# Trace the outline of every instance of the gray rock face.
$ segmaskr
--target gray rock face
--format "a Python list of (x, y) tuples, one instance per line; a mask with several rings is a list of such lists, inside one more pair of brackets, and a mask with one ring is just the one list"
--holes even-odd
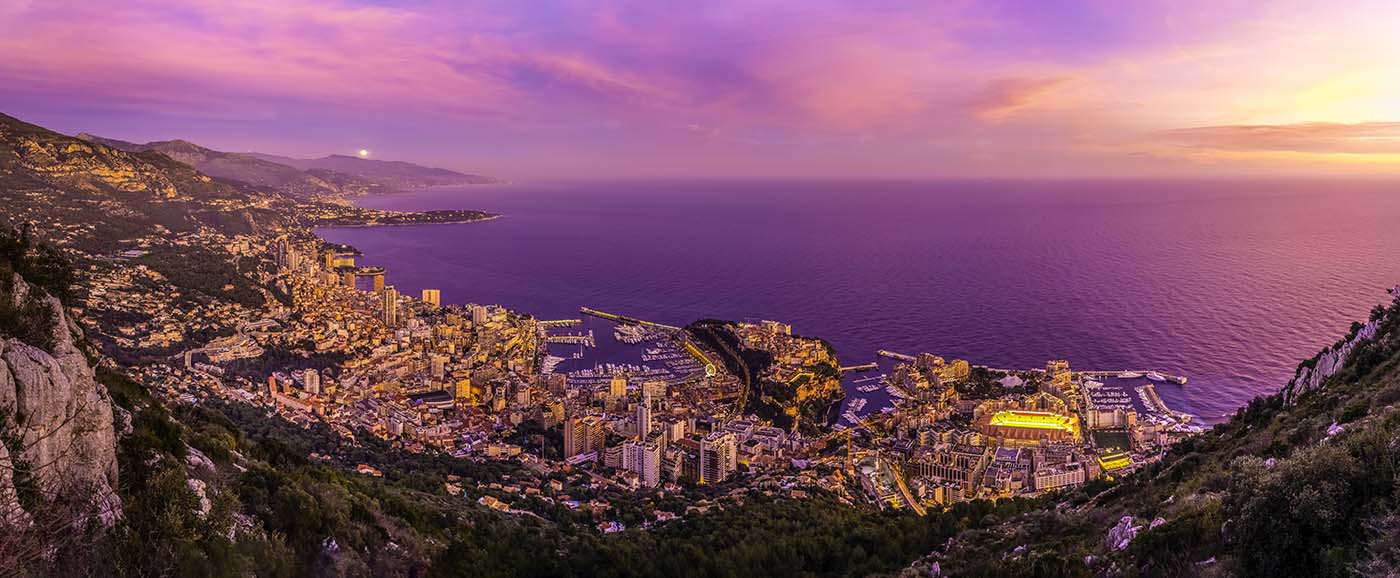
[(113, 405), (104, 386), (96, 382), (92, 368), (74, 342), (76, 327), (69, 322), (60, 303), (53, 297), (36, 293), (17, 275), (10, 293), (18, 303), (28, 299), (45, 299), (55, 317), (56, 336), (52, 353), (11, 338), (0, 342), (0, 432), (19, 448), (5, 448), (0, 460), (0, 511), (14, 511), (13, 520), (21, 522), (31, 514), (13, 508), (15, 489), (11, 473), (14, 464), (23, 463), (32, 470), (34, 487), (47, 499), (82, 505), (107, 524), (120, 515), (120, 502), (113, 489), (117, 486), (116, 439), (113, 427)]
[[(1321, 353), (1313, 366), (1300, 368), (1284, 390), (1284, 399), (1286, 404), (1293, 404), (1303, 395), (1321, 387), (1326, 380), (1344, 367), (1353, 350), (1360, 344), (1375, 337), (1381, 319), (1369, 321), (1352, 338), (1337, 346), (1329, 348)], [(1395, 301), (1400, 301), (1400, 284), (1390, 291)]]
[(1375, 320), (1364, 325), (1354, 337), (1337, 347), (1330, 348), (1320, 354), (1314, 366), (1301, 368), (1285, 390), (1285, 403), (1293, 403), (1302, 395), (1319, 388), (1326, 379), (1342, 369), (1354, 348), (1360, 343), (1374, 337), (1378, 326)]
[(1105, 540), (1106, 545), (1112, 549), (1120, 551), (1126, 549), (1142, 528), (1140, 525), (1135, 526), (1133, 516), (1123, 516), (1117, 524), (1106, 533)]

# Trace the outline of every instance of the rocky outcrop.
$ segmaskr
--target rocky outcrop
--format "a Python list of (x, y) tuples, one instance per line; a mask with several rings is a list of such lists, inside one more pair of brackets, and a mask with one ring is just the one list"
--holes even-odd
[[(1310, 363), (1300, 366), (1294, 377), (1284, 389), (1283, 394), (1285, 403), (1292, 404), (1305, 394), (1321, 387), (1327, 379), (1342, 369), (1346, 364), (1352, 353), (1358, 345), (1374, 338), (1384, 318), (1370, 320), (1347, 339), (1323, 351)], [(1394, 301), (1400, 301), (1400, 285), (1390, 290)]]
[[(113, 407), (106, 388), (95, 380), (94, 373), (74, 339), (80, 332), (65, 314), (58, 300), (30, 286), (18, 275), (14, 275), (7, 295), (16, 306), (37, 299), (52, 311), (54, 335), (48, 350), (11, 338), (0, 341), (0, 438), (5, 442), (0, 450), (0, 511), (9, 512), (8, 520), (0, 520), (0, 534), (6, 522), (22, 523), (40, 514), (20, 507), (17, 490), (28, 490), (44, 504), (62, 504), (67, 511), (101, 519), (108, 524), (120, 514), (120, 502), (114, 491), (117, 485), (116, 438), (113, 426)], [(33, 500), (23, 506), (34, 508)]]
[(1123, 516), (1115, 526), (1108, 531), (1105, 537), (1105, 542), (1107, 546), (1113, 550), (1118, 551), (1125, 550), (1136, 537), (1143, 526), (1135, 525), (1133, 516)]

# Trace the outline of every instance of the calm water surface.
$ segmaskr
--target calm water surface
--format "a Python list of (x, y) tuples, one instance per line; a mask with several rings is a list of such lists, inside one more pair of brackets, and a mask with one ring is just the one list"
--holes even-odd
[(1338, 338), (1400, 281), (1400, 183), (1348, 181), (1001, 182), (865, 183), (726, 182), (508, 185), (422, 191), (367, 200), (365, 206), (406, 210), (468, 208), (506, 215), (485, 223), (322, 230), (325, 239), (354, 245), (365, 253), (361, 263), (388, 267), (388, 282), (413, 295), (423, 288), (441, 288), (444, 302), (498, 303), (545, 318), (576, 318), (581, 305), (678, 325), (703, 317), (783, 320), (800, 333), (833, 341), (844, 364), (869, 362), (880, 348), (910, 353), (926, 351), (998, 367), (1037, 367), (1056, 357), (1082, 369), (1156, 369), (1189, 376), (1188, 386), (1158, 385), (1161, 395), (1176, 409), (1215, 419), (1256, 395), (1280, 389), (1298, 362)]

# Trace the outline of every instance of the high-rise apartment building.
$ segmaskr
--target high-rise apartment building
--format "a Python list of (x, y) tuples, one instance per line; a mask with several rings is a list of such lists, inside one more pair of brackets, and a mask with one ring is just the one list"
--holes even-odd
[(722, 431), (717, 431), (709, 434), (700, 444), (700, 483), (718, 483), (730, 478), (737, 468), (737, 441), (733, 433)]
[(425, 302), (429, 303), (435, 307), (441, 307), (441, 294), (439, 289), (423, 289), (422, 291), (421, 300)]
[(602, 420), (595, 416), (569, 418), (566, 422), (564, 428), (564, 455), (566, 459), (589, 452), (601, 452), (604, 448), (606, 436), (605, 425)]
[(386, 326), (392, 328), (398, 326), (398, 293), (394, 286), (386, 286), (382, 294), (383, 296), (383, 321)]

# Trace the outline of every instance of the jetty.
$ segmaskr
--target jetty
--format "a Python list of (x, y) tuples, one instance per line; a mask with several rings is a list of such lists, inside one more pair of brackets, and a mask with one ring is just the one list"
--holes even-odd
[(880, 356), (903, 361), (912, 362), (917, 359), (913, 356), (882, 349), (876, 352)]
[(587, 347), (596, 347), (596, 341), (593, 333), (591, 330), (586, 334), (562, 335), (553, 335), (545, 337), (545, 342), (553, 344), (558, 344), (581, 345)]
[(678, 331), (683, 328), (648, 321), (628, 316), (609, 313), (585, 307), (580, 307), (580, 313), (591, 316), (626, 324), (641, 325)]

